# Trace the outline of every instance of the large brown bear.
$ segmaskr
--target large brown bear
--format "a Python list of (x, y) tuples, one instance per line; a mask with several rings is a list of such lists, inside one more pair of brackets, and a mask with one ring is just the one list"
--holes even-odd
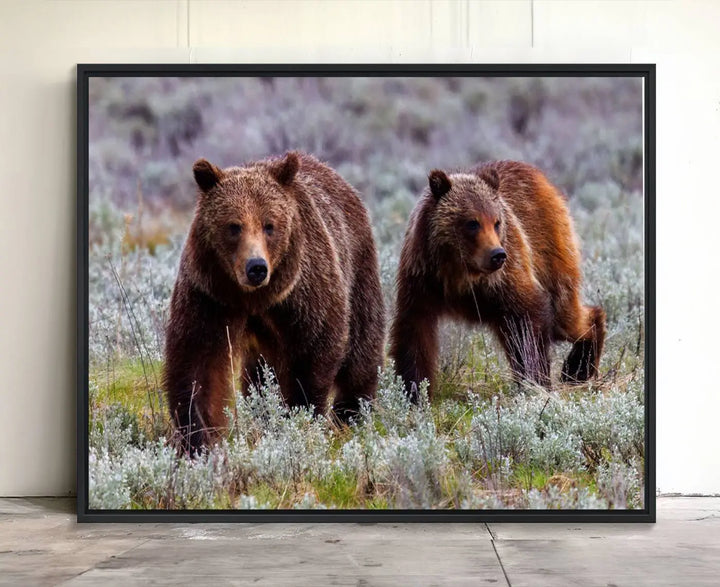
[(224, 413), (234, 389), (231, 366), (242, 379), (244, 390), (260, 380), (263, 362), (273, 368), (288, 406), (312, 406), (323, 413), (334, 389), (334, 412), (343, 420), (357, 411), (360, 398), (372, 399), (376, 391), (378, 366), (383, 362), (384, 318), (377, 254), (366, 209), (355, 191), (335, 171), (309, 155), (290, 152), (282, 158), (255, 162), (246, 166), (220, 169), (202, 158), (192, 167), (199, 190), (199, 198), (172, 297), (166, 335), (166, 361), (164, 379), (171, 415), (184, 441), (184, 448), (192, 453), (211, 442), (227, 423)]
[(515, 377), (548, 386), (550, 381), (549, 345), (554, 341), (571, 341), (573, 347), (563, 366), (562, 377), (565, 381), (584, 381), (597, 374), (605, 336), (605, 314), (602, 308), (583, 306), (580, 299), (581, 285), (580, 253), (570, 216), (563, 196), (538, 169), (520, 162), (502, 161), (483, 165), (466, 173), (448, 174), (436, 169), (429, 174), (429, 188), (413, 210), (403, 245), (399, 267), (396, 311), (391, 333), (391, 355), (412, 396), (416, 393), (416, 384), (427, 378), (433, 391), (438, 352), (438, 322), (444, 317), (488, 325), (495, 332), (503, 346)]

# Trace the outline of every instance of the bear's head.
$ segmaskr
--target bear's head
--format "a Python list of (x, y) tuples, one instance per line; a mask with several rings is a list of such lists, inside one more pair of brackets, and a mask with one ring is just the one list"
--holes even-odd
[(219, 168), (204, 159), (197, 160), (193, 167), (194, 176), (200, 191), (197, 213), (198, 232), (205, 245), (212, 250), (217, 261), (242, 290), (253, 291), (268, 285), (273, 278), (273, 273), (285, 256), (289, 248), (294, 221), (297, 215), (297, 204), (291, 189), (301, 162), (296, 153), (290, 152), (281, 159), (256, 164), (246, 167)]
[(506, 220), (502, 203), (498, 195), (499, 177), (494, 169), (483, 170), (480, 174), (448, 174), (436, 169), (429, 174), (430, 199), (432, 206), (430, 217), (430, 236), (443, 272), (462, 272), (472, 280), (490, 275), (501, 269), (507, 259), (507, 253), (503, 245), (506, 233)]

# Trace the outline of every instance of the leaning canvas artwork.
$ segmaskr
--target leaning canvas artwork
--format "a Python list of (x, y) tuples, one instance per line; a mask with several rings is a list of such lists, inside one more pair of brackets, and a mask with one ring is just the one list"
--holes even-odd
[(573, 72), (552, 66), (502, 71), (478, 67), (354, 69), (347, 66), (281, 68), (81, 66), (79, 105), (80, 290), (79, 461), (81, 516), (165, 515), (215, 512), (229, 519), (338, 520), (566, 519), (649, 520), (654, 513), (652, 478), (652, 267), (653, 195), (649, 69)]

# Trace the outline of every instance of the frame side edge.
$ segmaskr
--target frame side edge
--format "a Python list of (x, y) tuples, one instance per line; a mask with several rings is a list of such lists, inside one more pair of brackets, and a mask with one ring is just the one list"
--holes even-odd
[(88, 267), (88, 195), (87, 186), (88, 124), (88, 85), (89, 71), (87, 66), (78, 65), (76, 72), (76, 128), (76, 186), (77, 190), (76, 197), (76, 265), (77, 308), (76, 375), (77, 411), (76, 432), (77, 436), (76, 475), (77, 485), (76, 489), (77, 521), (83, 521), (87, 513), (88, 503), (87, 486), (88, 466), (88, 397), (87, 393), (88, 379), (87, 365), (88, 331), (87, 323), (88, 311), (87, 271)]
[(655, 357), (656, 345), (656, 310), (655, 306), (656, 294), (656, 178), (655, 141), (656, 119), (656, 65), (650, 64), (646, 76), (646, 93), (645, 98), (646, 116), (646, 134), (645, 138), (646, 156), (645, 180), (646, 184), (646, 199), (645, 203), (646, 217), (645, 253), (646, 291), (646, 399), (645, 415), (646, 419), (646, 481), (648, 514), (652, 522), (656, 521), (656, 365)]

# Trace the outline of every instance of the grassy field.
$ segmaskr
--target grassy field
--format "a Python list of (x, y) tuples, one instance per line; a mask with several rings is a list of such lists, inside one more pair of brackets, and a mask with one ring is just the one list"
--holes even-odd
[[(117, 78), (91, 80), (90, 144), (90, 508), (633, 508), (643, 507), (644, 421), (644, 325), (641, 83), (631, 79), (333, 79), (318, 80), (142, 79)], [(557, 345), (552, 391), (512, 384), (504, 357), (488, 332), (446, 323), (442, 333), (440, 386), (431, 404), (409, 405), (389, 363), (381, 369), (378, 397), (350, 427), (339, 427), (324, 417), (314, 418), (305, 410), (287, 410), (273, 384), (237, 399), (228, 411), (231, 424), (227, 439), (194, 461), (176, 455), (161, 383), (164, 321), (194, 201), (191, 163), (201, 155), (220, 165), (238, 164), (293, 148), (309, 151), (329, 163), (359, 190), (370, 210), (379, 248), (384, 295), (391, 315), (395, 272), (406, 219), (432, 167), (455, 168), (491, 159), (519, 159), (538, 165), (567, 194), (582, 246), (586, 302), (602, 304), (608, 315), (608, 337), (599, 380), (584, 386), (562, 387), (557, 372), (569, 345)]]

